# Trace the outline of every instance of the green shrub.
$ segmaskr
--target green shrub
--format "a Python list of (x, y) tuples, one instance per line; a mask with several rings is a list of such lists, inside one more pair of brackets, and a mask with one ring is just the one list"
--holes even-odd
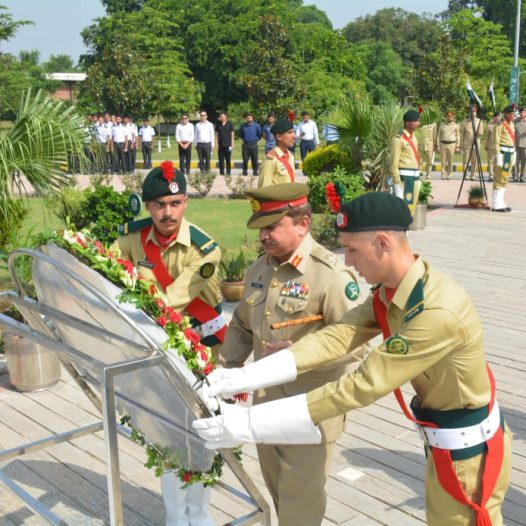
[(311, 232), (314, 239), (329, 250), (334, 250), (340, 247), (339, 240), (339, 233), (335, 225), (335, 215), (328, 213), (323, 214), (314, 214), (312, 219)]
[[(80, 216), (79, 223), (89, 228), (94, 236), (104, 243), (112, 243), (118, 236), (118, 226), (132, 219), (132, 215), (128, 208), (128, 200), (131, 192), (117, 192), (112, 187), (96, 184), (93, 189), (89, 188), (84, 191), (85, 201), (84, 208)], [(78, 228), (80, 228), (78, 224), (74, 224)]]
[(426, 181), (422, 181), (418, 197), (418, 204), (425, 204), (425, 205), (429, 204), (429, 199), (434, 198), (431, 194), (432, 190), (432, 185), (430, 181), (424, 180)]
[(202, 172), (195, 171), (187, 176), (187, 180), (190, 186), (197, 190), (199, 197), (205, 197), (209, 193), (212, 188), (215, 179), (217, 174), (214, 172)]
[(324, 174), (309, 179), (308, 184), (310, 188), (308, 199), (314, 213), (323, 213), (329, 210), (326, 198), (326, 192), (325, 187), (328, 182), (340, 182), (345, 189), (344, 201), (348, 201), (364, 193), (365, 193), (363, 176), (356, 174), (349, 174), (342, 167), (338, 167), (331, 173)]
[(52, 194), (47, 199), (49, 207), (53, 212), (65, 225), (68, 221), (80, 229), (87, 227), (89, 224), (84, 216), (86, 205), (86, 195), (83, 191), (70, 187), (66, 187), (57, 194)]
[(310, 177), (317, 176), (323, 173), (331, 172), (338, 166), (343, 167), (346, 171), (351, 172), (354, 165), (352, 160), (348, 153), (337, 145), (329, 145), (317, 149), (307, 155), (303, 163), (303, 172)]
[(9, 217), (4, 214), (0, 214), (0, 249), (5, 250), (9, 247), (12, 239), (12, 233), (17, 232), (20, 228), (29, 211), (22, 199), (9, 199), (7, 205), (11, 208), (11, 213)]

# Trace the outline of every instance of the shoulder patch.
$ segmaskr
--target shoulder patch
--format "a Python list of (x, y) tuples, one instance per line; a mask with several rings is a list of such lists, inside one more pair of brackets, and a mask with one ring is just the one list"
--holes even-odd
[(199, 248), (204, 254), (208, 254), (218, 246), (216, 242), (203, 232), (193, 225), (189, 226), (191, 242)]
[(360, 293), (359, 285), (354, 281), (351, 281), (346, 285), (345, 289), (345, 293), (348, 299), (352, 301), (356, 301), (359, 297)]
[(119, 226), (119, 234), (124, 235), (141, 230), (146, 227), (153, 225), (153, 220), (149, 217), (143, 219), (129, 222)]
[(424, 310), (424, 301), (423, 284), (423, 280), (419, 279), (409, 296), (407, 303), (405, 312), (404, 321), (408, 321)]
[(214, 274), (215, 270), (215, 266), (211, 262), (207, 262), (202, 265), (199, 270), (199, 274), (202, 278), (207, 279), (209, 279)]
[(406, 340), (401, 336), (397, 335), (393, 335), (387, 339), (386, 344), (385, 343), (387, 353), (392, 354), (403, 355), (408, 354), (409, 346)]

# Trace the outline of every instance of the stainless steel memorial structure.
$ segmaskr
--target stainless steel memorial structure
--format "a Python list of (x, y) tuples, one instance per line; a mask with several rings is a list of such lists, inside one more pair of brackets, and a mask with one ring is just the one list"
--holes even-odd
[[(196, 391), (201, 383), (187, 367), (185, 361), (174, 352), (160, 350), (167, 337), (163, 329), (144, 313), (131, 304), (118, 302), (121, 289), (62, 249), (50, 243), (40, 251), (21, 249), (12, 252), (9, 261), (9, 269), (16, 290), (2, 293), (1, 297), (15, 306), (25, 318), (27, 325), (0, 314), (0, 324), (6, 332), (22, 336), (56, 351), (63, 365), (100, 413), (101, 421), (0, 452), (0, 463), (46, 447), (103, 430), (105, 443), (110, 524), (123, 525), (117, 433), (130, 437), (129, 430), (118, 424), (117, 413), (130, 416), (130, 423), (140, 430), (149, 443), (175, 450), (184, 468), (205, 472), (211, 466), (215, 453), (205, 449), (202, 441), (191, 429), (193, 419), (211, 415)], [(214, 488), (251, 505), (255, 510), (228, 523), (234, 525), (262, 523), (270, 526), (270, 507), (230, 450), (219, 450), (226, 463), (236, 477), (244, 491), (218, 481)], [(0, 470), (0, 480), (29, 506), (51, 524), (58, 525), (66, 524)], [(32, 258), (32, 276), (38, 300), (29, 298), (15, 270), (15, 258), (25, 256)]]

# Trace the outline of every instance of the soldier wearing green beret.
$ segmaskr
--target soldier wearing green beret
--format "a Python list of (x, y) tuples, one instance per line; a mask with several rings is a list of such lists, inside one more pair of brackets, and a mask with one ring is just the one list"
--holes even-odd
[(295, 164), (294, 157), (288, 149), (294, 147), (295, 137), (294, 125), (287, 119), (279, 119), (271, 128), (271, 133), (275, 136), (276, 142), (276, 146), (267, 153), (265, 159), (261, 165), (258, 181), (258, 187), (284, 183), (293, 183), (295, 180)]
[[(335, 322), (351, 307), (357, 304), (359, 290), (353, 275), (333, 254), (313, 240), (310, 234), (311, 212), (307, 199), (308, 187), (297, 182), (267, 186), (248, 192), (253, 213), (248, 222), (248, 228), (259, 229), (259, 237), (265, 252), (247, 269), (244, 295), (232, 318), (220, 354), (220, 363), (228, 368), (241, 366), (253, 352), (256, 362), (271, 353), (278, 342), (286, 341), (295, 342), (303, 336)], [(320, 424), (323, 435), (322, 443), (315, 445), (257, 446), (262, 473), (275, 505), (280, 525), (319, 526), (322, 522), (326, 505), (325, 485), (336, 441), (343, 431), (344, 418), (340, 415), (326, 420)], [(345, 371), (344, 363), (335, 363), (323, 370), (300, 375), (295, 381), (256, 392), (253, 403), (257, 404), (278, 399), (286, 399), (299, 393), (303, 393), (341, 376)], [(363, 348), (352, 354), (347, 361), (362, 359)]]
[(418, 179), (420, 175), (420, 159), (418, 151), (418, 142), (414, 133), (420, 125), (420, 115), (418, 111), (414, 110), (409, 110), (403, 115), (404, 127), (393, 139), (390, 148), (390, 159), (391, 163), (390, 176), (392, 178), (393, 192), (397, 197), (403, 198), (413, 211), (417, 203), (420, 184)]
[[(458, 284), (412, 252), (405, 233), (412, 219), (409, 209), (403, 201), (388, 193), (367, 193), (346, 204), (337, 219), (341, 243), (345, 248), (346, 264), (354, 267), (373, 288), (365, 302), (345, 314), (340, 321), (302, 339), (290, 347), (240, 369), (220, 370), (210, 380), (212, 394), (259, 389), (289, 381), (343, 357), (365, 341), (382, 334), (384, 340), (372, 350), (357, 370), (306, 394), (283, 400), (278, 400), (250, 408), (222, 407), (220, 416), (195, 422), (194, 426), (209, 448), (226, 447), (242, 442), (277, 443), (319, 443), (321, 435), (318, 424), (323, 420), (369, 405), (394, 390), (402, 410), (418, 427), (426, 448), (426, 513), (429, 526), (502, 526), (501, 508), (509, 482), (511, 466), (511, 435), (496, 402), (494, 378), (486, 362), (481, 322), (468, 295)], [(399, 388), (410, 380), (416, 394), (408, 407)]]
[[(186, 220), (184, 216), (187, 207), (186, 180), (182, 172), (175, 169), (171, 161), (164, 161), (159, 168), (155, 168), (148, 173), (142, 188), (142, 198), (151, 217), (125, 225), (123, 229), (124, 234), (115, 241), (111, 249), (118, 249), (123, 257), (132, 261), (137, 268), (140, 276), (153, 282), (166, 295), (169, 305), (178, 311), (190, 316), (194, 330), (200, 334), (202, 343), (212, 347), (217, 354), (226, 330), (225, 321), (221, 313), (221, 300), (217, 271), (221, 255), (218, 245), (203, 231)], [(175, 474), (170, 472), (162, 474), (161, 481), (162, 493), (167, 513), (166, 522), (168, 526), (213, 526), (214, 522), (207, 513), (210, 489), (196, 483), (187, 489), (181, 489), (181, 482)]]
[(493, 184), (493, 199), (492, 210), (498, 212), (510, 212), (511, 208), (506, 205), (504, 198), (505, 193), (509, 176), (512, 172), (515, 161), (515, 131), (512, 124), (515, 119), (515, 108), (511, 105), (503, 109), (503, 117), (501, 123), (494, 128), (494, 148), (496, 153), (495, 158), (495, 176)]

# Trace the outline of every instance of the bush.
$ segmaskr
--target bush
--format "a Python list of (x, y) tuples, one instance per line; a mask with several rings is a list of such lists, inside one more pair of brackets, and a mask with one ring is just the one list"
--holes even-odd
[(210, 191), (213, 185), (216, 176), (216, 172), (193, 172), (187, 176), (188, 184), (193, 188), (197, 190), (199, 197), (205, 197)]
[[(133, 217), (128, 207), (128, 200), (131, 192), (125, 192), (121, 193), (116, 191), (111, 187), (96, 184), (94, 189), (89, 188), (84, 191), (85, 201), (84, 207), (80, 215), (79, 222), (84, 227), (89, 227), (93, 235), (99, 239), (102, 243), (111, 243), (119, 236), (118, 227), (125, 222), (132, 220)], [(78, 229), (79, 225), (75, 224)]]
[(24, 220), (29, 212), (22, 199), (12, 199), (8, 203), (12, 210), (11, 217), (7, 218), (4, 214), (0, 216), (0, 250), (4, 250), (9, 246), (12, 239), (12, 234), (18, 232), (23, 223)]
[(224, 178), (225, 182), (231, 193), (229, 197), (235, 199), (245, 199), (246, 191), (252, 189), (256, 178), (253, 176), (232, 176), (226, 175)]
[(314, 239), (329, 250), (334, 250), (340, 247), (339, 240), (339, 233), (335, 225), (335, 215), (328, 213), (323, 214), (317, 214), (313, 215), (311, 229), (311, 233)]
[(353, 169), (354, 165), (352, 160), (348, 153), (337, 145), (329, 145), (317, 149), (310, 153), (305, 159), (303, 163), (303, 172), (310, 177), (317, 176), (323, 173), (331, 172), (338, 166), (340, 166), (350, 173)]
[(343, 168), (338, 166), (332, 173), (323, 174), (317, 177), (311, 178), (308, 182), (310, 189), (308, 199), (314, 213), (326, 213), (329, 209), (326, 198), (326, 192), (325, 187), (328, 182), (340, 182), (345, 189), (344, 201), (348, 201), (364, 193), (364, 180), (362, 176), (357, 174), (349, 174)]
[(85, 223), (86, 219), (84, 216), (86, 205), (86, 195), (83, 191), (70, 187), (66, 187), (57, 194), (52, 195), (47, 198), (48, 206), (53, 212), (64, 224), (71, 223), (75, 225), (79, 229), (87, 227), (89, 223)]
[(424, 180), (426, 181), (422, 181), (418, 197), (418, 204), (423, 204), (428, 205), (429, 203), (429, 199), (432, 199), (433, 197), (431, 194), (432, 190), (432, 186), (430, 181)]

